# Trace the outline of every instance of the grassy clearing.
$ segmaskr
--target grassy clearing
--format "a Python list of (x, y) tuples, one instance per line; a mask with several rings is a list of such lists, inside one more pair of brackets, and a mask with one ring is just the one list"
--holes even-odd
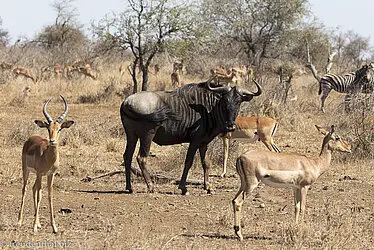
[[(292, 195), (290, 190), (274, 189), (260, 185), (253, 196), (261, 199), (264, 207), (260, 206), (259, 199), (248, 198), (244, 205), (244, 242), (237, 241), (232, 228), (233, 220), (231, 201), (239, 186), (238, 177), (218, 178), (222, 167), (222, 141), (218, 138), (211, 143), (209, 150), (212, 162), (211, 179), (215, 189), (215, 195), (207, 196), (200, 186), (190, 187), (191, 197), (181, 197), (176, 186), (170, 183), (156, 183), (156, 194), (146, 194), (146, 186), (141, 178), (134, 178), (135, 195), (120, 194), (124, 187), (124, 177), (119, 175), (98, 180), (91, 183), (83, 183), (79, 181), (88, 175), (96, 175), (120, 168), (125, 141), (119, 115), (119, 107), (124, 98), (132, 92), (129, 76), (119, 76), (116, 70), (103, 70), (97, 81), (83, 78), (74, 81), (52, 80), (35, 84), (20, 77), (0, 86), (0, 121), (2, 125), (0, 132), (0, 182), (2, 186), (0, 193), (4, 200), (0, 206), (0, 240), (9, 246), (10, 242), (37, 242), (43, 240), (71, 244), (73, 249), (182, 249), (302, 249), (373, 249), (374, 218), (372, 189), (374, 185), (372, 148), (371, 139), (374, 123), (367, 117), (360, 123), (360, 109), (348, 114), (343, 112), (343, 96), (334, 92), (327, 98), (325, 115), (319, 111), (318, 85), (312, 77), (303, 76), (295, 80), (294, 91), (298, 98), (283, 105), (278, 101), (276, 80), (269, 78), (262, 82), (265, 94), (242, 106), (241, 115), (257, 114), (270, 116), (278, 120), (280, 125), (275, 138), (277, 144), (283, 151), (314, 155), (319, 153), (322, 139), (313, 124), (325, 126), (335, 124), (340, 135), (351, 142), (355, 151), (351, 154), (334, 154), (331, 170), (320, 178), (308, 194), (307, 211), (304, 223), (293, 225)], [(51, 96), (55, 97), (48, 107), (48, 112), (54, 117), (63, 112), (63, 106), (58, 97), (61, 93), (68, 100), (70, 109), (67, 119), (72, 119), (76, 122), (72, 128), (62, 132), (61, 145), (61, 166), (55, 184), (55, 199), (56, 221), (60, 231), (56, 236), (51, 233), (46, 195), (42, 198), (41, 217), (42, 229), (36, 234), (32, 233), (33, 214), (31, 188), (34, 176), (30, 180), (25, 213), (25, 222), (21, 228), (16, 227), (21, 191), (21, 157), (22, 143), (32, 134), (46, 135), (46, 131), (39, 129), (32, 121), (36, 119), (43, 119), (42, 103)], [(187, 145), (161, 147), (153, 144), (151, 150), (157, 156), (149, 158), (149, 171), (180, 179)], [(265, 148), (262, 143), (250, 144), (232, 142), (229, 160), (228, 176), (235, 175), (234, 163), (237, 156), (248, 148), (255, 147)], [(150, 89), (170, 89), (169, 71), (156, 76), (151, 75)], [(188, 176), (192, 179), (203, 179), (198, 155)], [(61, 207), (73, 210), (71, 214), (60, 214)], [(184, 82), (199, 81), (189, 76), (184, 76)]]

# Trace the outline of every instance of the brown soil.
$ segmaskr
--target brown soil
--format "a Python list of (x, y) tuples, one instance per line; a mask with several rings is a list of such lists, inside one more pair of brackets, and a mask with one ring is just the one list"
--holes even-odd
[[(227, 179), (218, 177), (221, 171), (221, 140), (214, 140), (210, 148), (213, 163), (210, 179), (215, 191), (212, 195), (207, 195), (201, 185), (188, 185), (190, 196), (182, 196), (173, 182), (155, 182), (155, 193), (149, 194), (142, 179), (134, 178), (134, 194), (123, 194), (125, 184), (123, 175), (107, 177), (90, 182), (81, 182), (82, 178), (120, 169), (125, 142), (119, 118), (119, 106), (123, 98), (114, 96), (110, 101), (97, 104), (78, 104), (79, 97), (74, 86), (62, 85), (54, 90), (49, 90), (43, 85), (39, 86), (39, 92), (35, 91), (25, 105), (9, 105), (14, 98), (15, 84), (0, 87), (0, 137), (2, 141), (0, 145), (0, 195), (3, 199), (0, 205), (0, 243), (2, 247), (27, 246), (39, 244), (47, 249), (53, 248), (53, 244), (70, 249), (299, 249), (372, 249), (374, 245), (373, 167), (372, 160), (350, 160), (340, 153), (334, 155), (331, 169), (314, 184), (308, 194), (307, 211), (303, 223), (294, 226), (294, 215), (292, 191), (287, 189), (275, 189), (261, 185), (244, 202), (244, 242), (237, 241), (233, 228), (233, 214), (231, 202), (239, 187), (239, 180), (235, 174), (234, 165), (235, 158), (247, 147), (266, 148), (260, 143), (248, 145), (236, 142), (232, 146)], [(32, 194), (33, 174), (30, 179), (26, 200), (23, 226), (16, 227), (21, 195), (21, 158), (22, 142), (30, 135), (47, 133), (33, 124), (33, 120), (42, 118), (41, 106), (44, 100), (53, 95), (57, 97), (60, 90), (65, 88), (70, 106), (68, 118), (77, 121), (71, 129), (62, 132), (61, 160), (60, 169), (54, 185), (54, 203), (56, 220), (59, 232), (53, 235), (50, 224), (46, 190), (43, 194), (41, 209), (41, 229), (36, 233), (32, 232), (33, 215)], [(312, 155), (318, 154), (322, 139), (313, 125), (325, 121), (324, 116), (315, 110), (299, 119), (304, 123), (292, 126), (289, 120), (281, 119), (276, 141), (281, 150)], [(155, 145), (151, 149), (157, 156), (149, 159), (148, 165), (151, 172), (167, 175), (176, 180), (180, 179), (187, 145), (160, 147)], [(197, 156), (189, 175), (189, 179), (202, 180), (202, 170)], [(50, 103), (49, 114), (59, 113), (64, 108), (59, 101)]]

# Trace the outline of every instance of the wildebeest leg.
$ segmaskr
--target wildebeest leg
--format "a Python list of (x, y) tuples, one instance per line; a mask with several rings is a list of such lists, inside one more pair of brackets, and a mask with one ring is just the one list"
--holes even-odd
[(140, 137), (140, 145), (139, 152), (137, 157), (137, 161), (142, 172), (143, 177), (146, 183), (148, 188), (148, 192), (153, 193), (153, 184), (149, 173), (146, 167), (147, 158), (149, 154), (152, 141), (155, 134), (155, 133), (151, 131), (146, 134)]
[(209, 194), (211, 194), (211, 189), (208, 178), (209, 177), (209, 173), (210, 163), (209, 158), (206, 158), (207, 146), (206, 144), (201, 146), (200, 145), (199, 150), (200, 156), (203, 169), (204, 177), (204, 189), (208, 191), (206, 192)]
[(126, 148), (125, 151), (123, 155), (125, 166), (126, 183), (126, 187), (125, 191), (129, 193), (131, 193), (133, 192), (131, 182), (131, 167), (132, 159), (135, 149), (138, 138), (134, 134), (126, 132), (127, 140)]
[(186, 182), (188, 173), (190, 168), (191, 168), (195, 154), (196, 154), (197, 146), (192, 143), (191, 142), (188, 148), (186, 157), (185, 162), (185, 164), (181, 180), (179, 185), (179, 189), (181, 189), (182, 193), (182, 195), (187, 195), (188, 193), (186, 186)]

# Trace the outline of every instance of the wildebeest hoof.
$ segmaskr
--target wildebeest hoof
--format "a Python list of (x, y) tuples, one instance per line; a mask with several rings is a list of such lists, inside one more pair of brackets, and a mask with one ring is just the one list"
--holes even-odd
[(134, 193), (133, 192), (133, 190), (131, 189), (127, 189), (126, 188), (125, 193), (130, 194)]
[(181, 194), (184, 195), (189, 195), (190, 193), (186, 190), (188, 189), (182, 189), (182, 190)]

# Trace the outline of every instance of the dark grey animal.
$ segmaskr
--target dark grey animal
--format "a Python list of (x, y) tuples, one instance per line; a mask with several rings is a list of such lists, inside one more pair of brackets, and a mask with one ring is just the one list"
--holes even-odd
[(137, 161), (140, 167), (149, 192), (153, 192), (153, 184), (146, 166), (146, 159), (149, 154), (151, 142), (153, 141), (160, 145), (170, 145), (184, 143), (189, 143), (183, 172), (179, 186), (183, 195), (187, 194), (186, 181), (189, 169), (192, 165), (195, 154), (198, 148), (204, 172), (204, 189), (211, 192), (208, 180), (208, 164), (205, 158), (208, 144), (219, 134), (225, 132), (234, 131), (235, 127), (235, 122), (241, 103), (245, 101), (249, 101), (255, 96), (259, 96), (262, 92), (262, 88), (258, 83), (254, 81), (257, 87), (257, 92), (253, 93), (238, 87), (212, 86), (209, 82), (205, 82), (194, 84), (188, 84), (172, 91), (146, 92), (140, 92), (129, 96), (122, 104), (120, 108), (120, 113), (122, 122), (127, 138), (127, 145), (123, 156), (125, 164), (126, 184), (126, 191), (132, 194), (131, 177), (131, 164), (134, 151), (138, 140), (140, 140), (140, 149), (137, 157)]

